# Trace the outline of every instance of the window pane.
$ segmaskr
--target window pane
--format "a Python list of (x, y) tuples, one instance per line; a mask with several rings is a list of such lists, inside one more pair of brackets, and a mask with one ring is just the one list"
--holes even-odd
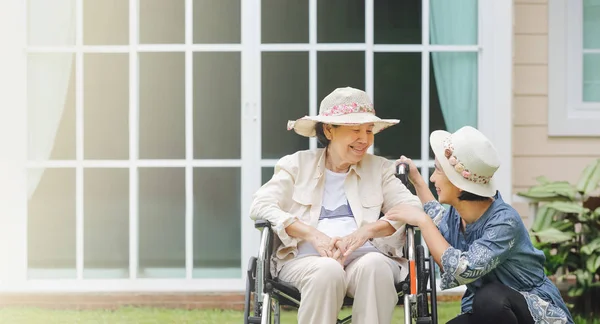
[(48, 53), (44, 54), (28, 54), (27, 92), (28, 116), (28, 160), (46, 160), (50, 159), (71, 160), (75, 159), (75, 68), (74, 55), (69, 53)]
[(241, 43), (241, 0), (193, 0), (193, 21), (194, 19), (193, 37), (194, 43)]
[(261, 115), (262, 133), (262, 159), (278, 159), (285, 155), (309, 148), (309, 139), (286, 129), (287, 121), (303, 117), (308, 114), (309, 108), (308, 52), (264, 52), (262, 56), (262, 111)]
[(117, 0), (104, 0), (100, 1), (94, 0), (83, 0), (83, 41), (84, 45), (125, 45), (129, 43), (129, 1)]
[(194, 53), (194, 158), (199, 159), (239, 159), (241, 155), (241, 122), (240, 118), (241, 104), (241, 68), (240, 53), (235, 52), (227, 53)]
[(56, 278), (76, 278), (75, 209), (75, 169), (63, 168), (49, 169), (28, 169), (29, 194), (27, 227), (28, 226), (27, 240), (28, 256), (28, 278), (33, 279)]
[(129, 278), (129, 169), (84, 169), (84, 278)]
[(317, 52), (317, 110), (322, 99), (337, 88), (348, 86), (364, 90), (365, 86), (365, 56), (364, 52)]
[(140, 89), (139, 98), (140, 102), (139, 123), (139, 156), (143, 159), (185, 159), (185, 60), (184, 53), (139, 53), (140, 77)]
[(583, 90), (583, 100), (586, 102), (600, 102), (600, 54), (584, 54), (583, 67), (583, 81), (584, 85)]
[(261, 0), (261, 21), (262, 25), (261, 32), (261, 43), (309, 43), (308, 10), (308, 0)]
[(75, 45), (75, 26), (76, 18), (75, 1), (64, 0), (60, 1), (36, 0), (30, 0), (27, 2), (28, 44), (31, 46), (71, 46)]
[(185, 0), (139, 0), (139, 23), (140, 43), (167, 44), (180, 44), (185, 43)]
[(185, 194), (185, 168), (139, 168), (139, 264), (138, 275), (143, 278), (168, 277), (185, 277), (185, 211), (186, 207)]
[(241, 278), (241, 206), (240, 202), (241, 196), (241, 173), (239, 168), (194, 168), (194, 228), (193, 232), (194, 242), (194, 278)]
[(600, 49), (600, 37), (597, 35), (600, 35), (600, 2), (597, 0), (583, 0), (583, 44), (584, 49)]
[(478, 0), (456, 0), (452, 1), (442, 0), (430, 0), (430, 43), (441, 45), (473, 45), (477, 44), (478, 32)]
[(317, 43), (364, 43), (365, 39), (365, 0), (317, 0)]
[(128, 54), (84, 54), (84, 159), (128, 159), (129, 155), (129, 73)]
[(422, 0), (404, 0), (400, 1), (394, 0), (378, 0), (374, 2), (374, 42), (377, 44), (422, 44), (422, 32), (421, 28), (422, 22)]
[(263, 185), (267, 182), (273, 177), (274, 173), (274, 167), (262, 167), (261, 172), (262, 172), (261, 177), (262, 181), (261, 184)]
[(380, 118), (391, 118), (400, 119), (400, 123), (383, 131), (375, 136), (375, 142), (374, 153), (389, 159), (397, 159), (402, 155), (415, 159), (421, 159), (421, 53), (375, 53), (374, 60), (374, 103), (377, 114)]

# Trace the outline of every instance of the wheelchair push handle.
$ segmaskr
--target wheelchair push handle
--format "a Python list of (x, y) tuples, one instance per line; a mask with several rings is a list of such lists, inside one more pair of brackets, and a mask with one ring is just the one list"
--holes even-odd
[(395, 176), (399, 179), (400, 179), (402, 183), (406, 186), (408, 186), (409, 181), (408, 177), (409, 171), (409, 166), (407, 163), (401, 162), (403, 163), (399, 163), (396, 167), (396, 172)]

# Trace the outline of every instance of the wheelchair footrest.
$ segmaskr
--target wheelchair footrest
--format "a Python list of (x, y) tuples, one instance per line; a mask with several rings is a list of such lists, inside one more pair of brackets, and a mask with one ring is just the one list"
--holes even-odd
[(250, 316), (249, 318), (248, 316), (248, 323), (253, 323), (260, 324), (261, 322), (261, 318), (259, 317), (254, 317)]

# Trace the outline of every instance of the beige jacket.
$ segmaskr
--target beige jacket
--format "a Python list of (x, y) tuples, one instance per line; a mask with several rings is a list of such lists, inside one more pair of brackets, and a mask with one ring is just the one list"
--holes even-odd
[[(271, 272), (274, 276), (279, 273), (284, 264), (296, 256), (298, 240), (288, 235), (284, 228), (298, 220), (317, 228), (321, 209), (322, 198), (324, 187), (325, 149), (318, 149), (298, 152), (281, 158), (276, 165), (273, 177), (255, 193), (249, 216), (254, 220), (268, 220), (271, 224), (276, 236)], [(385, 213), (392, 207), (402, 203), (422, 207), (419, 198), (414, 195), (394, 176), (395, 170), (394, 163), (384, 158), (368, 154), (356, 165), (351, 166), (345, 182), (345, 192), (358, 226), (377, 221), (381, 212)], [(402, 257), (402, 250), (405, 240), (404, 224), (393, 221), (388, 221), (397, 231), (388, 237), (371, 239), (372, 244), (379, 250), (390, 257), (398, 258)]]

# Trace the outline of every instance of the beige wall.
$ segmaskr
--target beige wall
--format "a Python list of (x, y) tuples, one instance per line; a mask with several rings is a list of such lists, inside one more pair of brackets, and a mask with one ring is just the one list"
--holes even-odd
[[(553, 180), (576, 181), (585, 166), (600, 155), (600, 137), (547, 137), (548, 99), (548, 0), (515, 0), (514, 53), (513, 143), (513, 193), (525, 190), (536, 182), (534, 178), (542, 174)], [(521, 202), (513, 204), (521, 213), (522, 217), (527, 217), (527, 206)]]

